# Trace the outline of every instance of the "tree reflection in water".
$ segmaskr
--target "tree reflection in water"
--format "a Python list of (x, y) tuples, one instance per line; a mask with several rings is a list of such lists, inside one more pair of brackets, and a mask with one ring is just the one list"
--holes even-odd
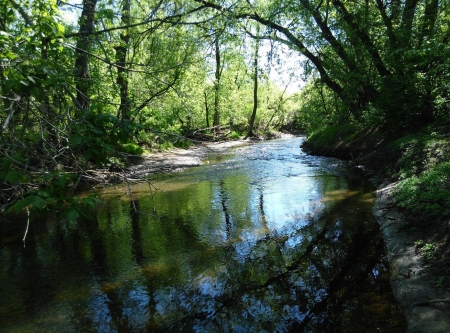
[(391, 295), (383, 243), (378, 226), (371, 212), (374, 197), (373, 188), (365, 181), (341, 174), (330, 167), (331, 161), (298, 153), (299, 139), (246, 147), (239, 156), (178, 175), (161, 182), (156, 196), (142, 195), (132, 203), (113, 196), (98, 208), (96, 222), (82, 221), (76, 223), (43, 221), (34, 225), (26, 248), (22, 249), (17, 227), (9, 226), (0, 240), (0, 289), (1, 293), (0, 318), (3, 332), (21, 331), (70, 332), (86, 331), (113, 332), (360, 332), (405, 332), (405, 325), (398, 307)]

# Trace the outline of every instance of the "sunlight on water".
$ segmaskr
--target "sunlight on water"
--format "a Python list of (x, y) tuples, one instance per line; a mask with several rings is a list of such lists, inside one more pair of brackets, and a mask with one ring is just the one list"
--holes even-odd
[(12, 223), (3, 228), (7, 231), (0, 239), (0, 332), (186, 332), (220, 332), (227, 331), (250, 332), (378, 332), (380, 328), (390, 332), (405, 332), (405, 326), (397, 305), (391, 295), (383, 242), (371, 210), (375, 198), (373, 186), (350, 173), (342, 161), (306, 155), (299, 148), (303, 138), (276, 140), (237, 148), (222, 156), (210, 156), (207, 163), (182, 173), (154, 178), (148, 183), (133, 185), (131, 197), (127, 186), (115, 186), (104, 190), (104, 203), (97, 208), (95, 221), (59, 222), (52, 220), (32, 222), (27, 247), (23, 248), (20, 239), (21, 227)]

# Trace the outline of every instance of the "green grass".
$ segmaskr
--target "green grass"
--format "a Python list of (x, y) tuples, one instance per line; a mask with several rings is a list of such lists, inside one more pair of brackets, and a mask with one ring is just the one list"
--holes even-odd
[(341, 141), (349, 142), (356, 138), (358, 134), (358, 130), (354, 126), (350, 125), (338, 125), (324, 128), (316, 131), (311, 134), (308, 138), (308, 142), (316, 146), (330, 146)]
[(394, 193), (396, 202), (399, 206), (408, 210), (415, 214), (428, 214), (432, 216), (450, 217), (450, 161), (438, 163), (433, 166), (429, 166), (426, 171), (405, 178), (399, 182)]
[(122, 146), (124, 152), (134, 155), (142, 155), (145, 151), (144, 149), (139, 146), (134, 142), (130, 142)]
[(447, 137), (446, 131), (435, 131), (432, 127), (428, 127), (417, 133), (411, 133), (400, 138), (391, 144), (388, 149), (398, 156), (394, 171), (394, 176), (400, 180), (394, 193), (395, 200), (398, 205), (414, 214), (424, 217), (445, 219), (450, 218), (450, 141)]

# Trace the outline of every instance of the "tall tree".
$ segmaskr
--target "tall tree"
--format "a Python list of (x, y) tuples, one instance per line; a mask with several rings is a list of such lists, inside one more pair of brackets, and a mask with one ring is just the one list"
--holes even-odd
[(253, 80), (254, 84), (253, 93), (253, 107), (251, 117), (249, 121), (248, 130), (246, 137), (249, 137), (254, 136), (253, 130), (257, 112), (258, 106), (258, 74), (259, 68), (258, 64), (259, 52), (259, 25), (257, 25), (257, 30), (255, 42), (254, 58), (253, 67)]
[(220, 124), (220, 92), (221, 78), (223, 69), (223, 65), (222, 63), (220, 45), (219, 40), (220, 34), (217, 30), (214, 34), (214, 40), (215, 62), (215, 70), (214, 93), (214, 118), (213, 125), (216, 131), (218, 131)]
[[(131, 107), (128, 94), (129, 89), (128, 74), (127, 55), (130, 48), (130, 29), (124, 28), (120, 35), (120, 40), (117, 46), (115, 46), (117, 71), (117, 77), (116, 82), (119, 87), (120, 101), (119, 112), (118, 112), (123, 121), (125, 119), (130, 119), (130, 109)], [(126, 27), (130, 25), (131, 0), (122, 0), (121, 25)]]
[(97, 5), (97, 0), (83, 0), (83, 8), (79, 22), (79, 34), (75, 51), (75, 62), (74, 75), (76, 82), (76, 93), (77, 91), (76, 99), (79, 105), (83, 110), (87, 110), (89, 106), (89, 89), (91, 85), (89, 71), (89, 52), (93, 37), (96, 5)]
[[(384, 114), (383, 118), (394, 127), (411, 128), (433, 120), (433, 109), (424, 105), (424, 92), (418, 88), (421, 84), (422, 78), (417, 72), (417, 59), (416, 54), (417, 41), (415, 31), (422, 30), (422, 34), (430, 34), (436, 6), (431, 1), (424, 19), (418, 17), (417, 0), (407, 0), (403, 6), (398, 1), (386, 2), (379, 0), (362, 4), (338, 0), (324, 2), (319, 0), (281, 1), (238, 1), (231, 7), (227, 7), (225, 3), (202, 0), (195, 0), (202, 5), (239, 20), (250, 20), (258, 22), (267, 28), (268, 33), (265, 37), (281, 42), (302, 53), (314, 66), (320, 78), (344, 103), (355, 120), (361, 121), (362, 113), (372, 105)], [(431, 68), (437, 64), (428, 63), (429, 66), (421, 67), (425, 76), (433, 72)]]

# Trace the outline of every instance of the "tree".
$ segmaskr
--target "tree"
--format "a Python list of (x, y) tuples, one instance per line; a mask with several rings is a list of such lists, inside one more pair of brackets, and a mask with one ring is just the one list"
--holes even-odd
[(89, 52), (92, 40), (94, 29), (95, 9), (96, 11), (97, 0), (83, 0), (83, 9), (80, 17), (79, 26), (79, 35), (75, 51), (76, 56), (74, 70), (74, 76), (76, 80), (76, 89), (77, 95), (76, 99), (78, 106), (83, 110), (87, 110), (89, 106), (89, 88), (91, 84), (90, 82), (89, 67)]
[[(418, 1), (410, 0), (399, 6), (399, 2), (384, 2), (380, 0), (360, 4), (337, 0), (330, 1), (302, 0), (298, 2), (289, 1), (251, 2), (238, 1), (232, 8), (216, 2), (197, 0), (197, 3), (242, 21), (256, 21), (267, 28), (265, 37), (283, 43), (300, 52), (311, 62), (324, 84), (336, 94), (345, 105), (355, 121), (364, 122), (363, 115), (372, 106), (384, 113), (383, 120), (393, 128), (411, 129), (426, 122), (433, 121), (433, 108), (423, 103), (429, 93), (420, 88), (423, 78), (432, 74), (437, 63), (417, 57), (421, 40), (428, 34), (432, 36), (432, 45), (440, 45), (446, 33), (440, 33), (438, 39), (435, 31), (436, 3), (430, 2), (424, 11), (417, 9)], [(420, 67), (420, 75), (416, 70)]]
[(259, 69), (258, 65), (259, 49), (259, 41), (258, 37), (259, 33), (259, 26), (257, 25), (256, 31), (257, 30), (255, 42), (254, 60), (253, 71), (254, 69), (253, 79), (254, 83), (253, 96), (253, 108), (251, 116), (249, 123), (248, 130), (246, 137), (249, 137), (254, 136), (253, 130), (257, 111), (258, 107), (258, 73)]
[[(119, 44), (115, 47), (116, 57), (117, 73), (117, 77), (116, 82), (119, 87), (120, 99), (119, 114), (123, 121), (125, 119), (130, 119), (130, 111), (131, 107), (128, 94), (129, 90), (128, 74), (127, 61), (127, 54), (130, 47), (130, 35), (128, 29), (123, 29), (120, 35), (120, 40)], [(121, 20), (121, 26), (129, 26), (130, 22), (131, 0), (122, 0), (123, 2)]]

